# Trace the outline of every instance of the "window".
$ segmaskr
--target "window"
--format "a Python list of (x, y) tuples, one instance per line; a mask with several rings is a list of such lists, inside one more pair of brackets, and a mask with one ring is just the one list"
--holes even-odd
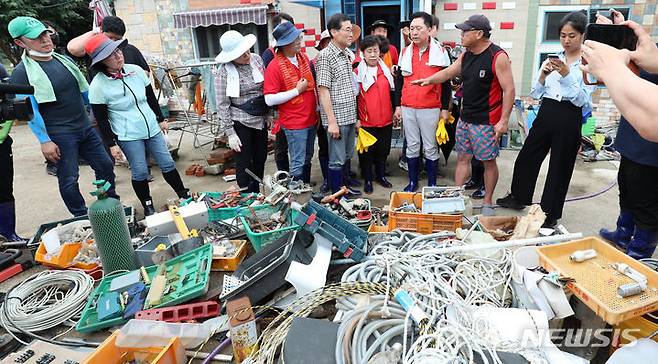
[(545, 42), (559, 42), (559, 26), (561, 21), (563, 17), (570, 13), (569, 11), (556, 11), (554, 12), (546, 12), (545, 14), (542, 40)]
[[(591, 8), (589, 12), (589, 22), (591, 23), (595, 23), (596, 21), (596, 15), (598, 11), (606, 11), (610, 9), (608, 8)], [(629, 20), (630, 8), (624, 8), (612, 7), (616, 10), (620, 12), (624, 15), (624, 19)]]
[(208, 27), (198, 27), (194, 29), (194, 35), (196, 46), (198, 60), (213, 60), (221, 52), (221, 48), (219, 40), (222, 34), (229, 30), (234, 30), (239, 32), (244, 35), (249, 34), (255, 34), (258, 40), (251, 51), (260, 55), (268, 46), (267, 41), (267, 25), (248, 24), (222, 25), (212, 25)]

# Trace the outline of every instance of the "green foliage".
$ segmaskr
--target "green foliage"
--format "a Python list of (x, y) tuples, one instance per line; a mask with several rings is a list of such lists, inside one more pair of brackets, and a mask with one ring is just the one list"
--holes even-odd
[(60, 46), (64, 46), (71, 39), (87, 31), (91, 30), (93, 19), (93, 12), (88, 8), (89, 0), (0, 0), (0, 49), (6, 58), (10, 60), (13, 64), (17, 64), (20, 59), (20, 52), (14, 44), (7, 30), (8, 23), (14, 18), (20, 16), (31, 16), (41, 20), (47, 20), (53, 23), (60, 36), (61, 42)]

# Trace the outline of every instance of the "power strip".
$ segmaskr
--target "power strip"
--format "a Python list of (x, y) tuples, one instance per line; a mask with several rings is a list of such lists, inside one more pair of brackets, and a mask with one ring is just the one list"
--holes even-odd
[(31, 344), (21, 350), (9, 355), (0, 362), (0, 364), (78, 364), (83, 362), (90, 352), (85, 352), (77, 351), (45, 342), (41, 341), (33, 341)]

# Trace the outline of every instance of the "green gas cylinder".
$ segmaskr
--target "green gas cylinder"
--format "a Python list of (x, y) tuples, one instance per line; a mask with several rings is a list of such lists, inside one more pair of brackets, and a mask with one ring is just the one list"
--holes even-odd
[(117, 271), (125, 270), (130, 271), (138, 268), (135, 262), (135, 254), (132, 243), (122, 204), (116, 199), (107, 196), (107, 191), (111, 185), (107, 182), (102, 180), (94, 181), (97, 190), (90, 193), (98, 198), (88, 209), (88, 215), (100, 256), (105, 276)]

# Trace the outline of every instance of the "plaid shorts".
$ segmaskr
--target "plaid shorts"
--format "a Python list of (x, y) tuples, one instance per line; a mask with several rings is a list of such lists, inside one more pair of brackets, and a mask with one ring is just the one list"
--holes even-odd
[(494, 126), (488, 124), (484, 125), (474, 124), (459, 120), (456, 131), (456, 144), (455, 148), (458, 153), (463, 154), (472, 154), (476, 160), (485, 161), (496, 159), (499, 154), (499, 144), (496, 140), (495, 135)]

